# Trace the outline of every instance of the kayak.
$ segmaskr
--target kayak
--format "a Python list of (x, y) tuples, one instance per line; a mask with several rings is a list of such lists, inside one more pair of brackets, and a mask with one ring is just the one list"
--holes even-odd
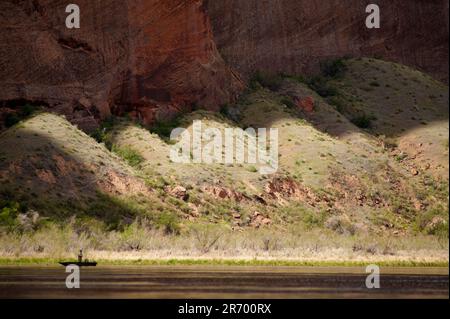
[(84, 261), (86, 262), (59, 262), (59, 264), (61, 264), (63, 266), (75, 265), (81, 267), (93, 267), (97, 266), (97, 262), (90, 262)]

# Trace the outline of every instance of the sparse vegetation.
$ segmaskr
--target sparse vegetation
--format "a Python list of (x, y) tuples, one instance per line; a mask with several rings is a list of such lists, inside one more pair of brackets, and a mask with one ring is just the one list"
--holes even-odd
[(258, 85), (263, 86), (261, 87), (267, 88), (273, 91), (278, 91), (280, 88), (282, 83), (283, 77), (280, 75), (275, 75), (260, 71), (257, 71), (252, 77), (249, 82), (249, 87), (253, 89), (256, 89)]
[(440, 238), (447, 239), (449, 238), (448, 209), (441, 207), (438, 207), (431, 209), (424, 214), (418, 215), (416, 219), (416, 227), (419, 232), (425, 233), (429, 235), (435, 235)]
[(341, 113), (345, 110), (347, 102), (341, 97), (339, 96), (333, 96), (328, 99), (327, 98), (328, 103), (329, 103), (335, 107), (337, 111)]
[(307, 84), (307, 80), (308, 81), (306, 77), (302, 75), (298, 75), (282, 74), (281, 76), (286, 79), (290, 79), (302, 84)]
[(12, 113), (9, 113), (5, 116), (4, 121), (4, 126), (7, 128), (11, 127), (17, 124), (21, 121), (29, 117), (37, 111), (39, 110), (39, 107), (28, 103), (25, 103), (18, 107), (18, 110)]
[(332, 97), (337, 95), (337, 91), (335, 87), (330, 83), (328, 79), (322, 76), (316, 76), (311, 78), (308, 82), (309, 87), (313, 90), (317, 92), (320, 96), (325, 97)]
[[(107, 147), (97, 143), (66, 121), (54, 115), (40, 114), (4, 132), (0, 141), (0, 198), (8, 199), (0, 204), (0, 256), (36, 256), (47, 258), (72, 253), (82, 245), (100, 256), (117, 256), (125, 252), (148, 261), (154, 256), (201, 258), (224, 258), (240, 256), (263, 258), (324, 259), (334, 256), (356, 260), (426, 260), (430, 250), (440, 262), (448, 249), (448, 209), (445, 204), (448, 199), (448, 185), (438, 172), (449, 167), (434, 159), (448, 153), (448, 129), (441, 125), (446, 98), (444, 89), (427, 82), (429, 93), (410, 95), (425, 86), (421, 77), (406, 88), (382, 90), (375, 87), (394, 87), (396, 78), (404, 78), (408, 69), (398, 70), (400, 77), (394, 77), (386, 62), (362, 60), (334, 61), (322, 65), (322, 74), (312, 79), (258, 73), (252, 80), (253, 90), (247, 90), (235, 104), (223, 105), (220, 114), (198, 110), (171, 121), (158, 122), (150, 129), (122, 118), (109, 118), (93, 136)], [(256, 166), (245, 164), (181, 165), (170, 160), (167, 139), (174, 127), (191, 125), (193, 119), (202, 119), (207, 127), (275, 127), (279, 129), (280, 165), (277, 175), (261, 176)], [(316, 108), (310, 113), (298, 112), (293, 98), (313, 98)], [(415, 154), (420, 151), (424, 162), (415, 161)], [(369, 79), (362, 83), (361, 72)], [(363, 133), (354, 126), (370, 130)]]
[(324, 225), (326, 219), (326, 215), (322, 212), (317, 213), (315, 212), (307, 211), (302, 217), (302, 219), (308, 229), (318, 228), (322, 228)]
[(162, 138), (162, 139), (167, 140), (170, 136), (173, 130), (174, 129), (181, 126), (180, 118), (175, 118), (171, 120), (164, 120), (166, 121), (160, 120), (157, 121), (151, 126), (150, 131), (155, 134), (156, 134)]
[(18, 215), (21, 210), (20, 204), (14, 201), (0, 200), (0, 231), (2, 227), (6, 232), (12, 231), (18, 228), (19, 224), (18, 219)]
[(408, 156), (408, 155), (404, 153), (400, 153), (402, 154), (399, 154), (395, 156), (395, 160), (398, 162), (401, 162), (405, 160)]
[(195, 242), (195, 247), (199, 250), (201, 254), (206, 254), (210, 252), (218, 242), (223, 235), (223, 231), (213, 226), (204, 226), (200, 225), (191, 227), (191, 231), (193, 235)]
[(258, 169), (254, 166), (249, 166), (248, 169), (248, 171), (254, 173), (258, 172)]
[[(220, 259), (223, 265), (231, 264), (254, 265), (257, 259), (259, 264), (300, 265), (348, 265), (375, 259), (382, 264), (418, 266), (422, 265), (449, 265), (444, 259), (445, 251), (433, 258), (428, 257), (429, 250), (435, 250), (435, 256), (439, 252), (436, 240), (429, 236), (420, 235), (413, 237), (398, 238), (393, 242), (387, 242), (386, 238), (374, 235), (343, 236), (335, 232), (327, 232), (318, 228), (309, 230), (291, 225), (287, 231), (279, 232), (268, 229), (248, 230), (244, 232), (234, 232), (219, 225), (193, 225), (178, 234), (167, 234), (164, 229), (158, 229), (151, 221), (144, 219), (137, 219), (119, 231), (106, 231), (104, 227), (93, 220), (73, 220), (63, 225), (57, 225), (50, 223), (34, 232), (0, 234), (0, 256), (6, 256), (0, 259), (0, 264), (11, 263), (41, 263), (56, 264), (59, 258), (73, 258), (81, 246), (90, 258), (94, 258), (103, 265), (114, 264), (183, 264), (182, 258), (186, 264), (218, 264)], [(126, 253), (126, 260), (120, 258), (121, 253)], [(15, 257), (20, 250), (20, 259)], [(422, 248), (421, 252), (416, 251), (417, 247)], [(291, 259), (294, 255), (299, 259)], [(334, 256), (339, 253), (339, 259)], [(236, 259), (236, 254), (241, 257)]]
[(117, 124), (120, 120), (113, 116), (110, 117), (102, 121), (99, 128), (96, 129), (91, 135), (97, 142), (101, 143), (105, 143), (105, 145), (109, 148), (111, 148), (111, 144), (109, 140), (108, 139), (108, 135), (113, 127)]
[[(139, 257), (130, 260), (107, 258), (103, 257), (102, 259), (96, 258), (102, 265), (109, 266), (246, 266), (250, 267), (261, 266), (306, 267), (360, 267), (367, 266), (367, 261), (324, 261), (314, 260), (296, 261), (283, 257), (276, 259), (261, 259), (253, 258), (249, 259), (223, 258), (158, 258), (150, 256), (149, 258), (145, 259)], [(448, 262), (442, 261), (426, 261), (384, 260), (380, 259), (376, 261), (371, 260), (371, 262), (383, 267), (433, 267), (448, 268)], [(59, 260), (54, 258), (33, 258), (0, 258), (0, 265), (53, 265), (57, 264)]]
[(369, 116), (365, 114), (358, 116), (351, 119), (351, 122), (358, 127), (364, 129), (368, 129), (372, 127), (372, 123), (376, 118), (373, 116)]
[(326, 77), (333, 78), (337, 78), (342, 76), (347, 69), (347, 68), (345, 64), (345, 58), (337, 58), (339, 59), (329, 60), (325, 61), (321, 63), (321, 68), (322, 74)]
[(179, 234), (180, 230), (180, 228), (178, 220), (175, 214), (167, 212), (163, 212), (158, 218), (157, 220), (157, 224), (159, 227), (163, 227), (165, 233), (168, 234)]
[(282, 103), (288, 107), (288, 108), (293, 109), (295, 108), (295, 104), (293, 100), (291, 99), (293, 98), (287, 97), (283, 97), (281, 101), (281, 103)]
[(115, 145), (113, 145), (111, 150), (118, 155), (123, 159), (130, 165), (134, 167), (138, 167), (144, 160), (144, 158), (136, 151), (129, 147), (119, 147)]
[(4, 124), (7, 128), (11, 127), (15, 125), (21, 121), (21, 118), (15, 113), (9, 113), (11, 114), (7, 114), (4, 120)]

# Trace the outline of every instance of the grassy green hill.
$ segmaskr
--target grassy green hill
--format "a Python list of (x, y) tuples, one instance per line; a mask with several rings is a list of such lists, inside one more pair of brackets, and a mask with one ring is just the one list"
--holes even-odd
[[(233, 255), (253, 255), (254, 251), (272, 252), (289, 248), (293, 257), (324, 249), (347, 249), (346, 258), (354, 254), (398, 254), (403, 250), (419, 252), (423, 249), (448, 250), (448, 87), (419, 72), (400, 65), (372, 59), (337, 60), (324, 66), (322, 75), (309, 79), (293, 76), (257, 76), (236, 104), (223, 107), (221, 114), (199, 111), (183, 115), (172, 122), (158, 123), (152, 128), (146, 128), (125, 119), (114, 118), (106, 122), (93, 139), (59, 116), (40, 112), (0, 134), (0, 196), (2, 233), (39, 242), (36, 234), (59, 234), (69, 226), (76, 240), (93, 249), (126, 250), (170, 249), (208, 253), (215, 249)], [(179, 126), (192, 130), (193, 120), (202, 120), (204, 127), (224, 128), (279, 128), (279, 168), (277, 174), (261, 175), (256, 164), (173, 164), (169, 156), (173, 141), (167, 140), (170, 129)], [(305, 109), (299, 101), (312, 102), (312, 110)], [(49, 247), (42, 249), (51, 254)]]

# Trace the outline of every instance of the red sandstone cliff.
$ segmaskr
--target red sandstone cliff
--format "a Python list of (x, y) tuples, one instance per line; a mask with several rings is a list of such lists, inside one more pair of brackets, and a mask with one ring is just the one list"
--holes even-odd
[[(257, 70), (269, 70), (275, 72), (299, 73), (316, 71), (319, 60), (347, 55), (356, 56), (378, 56), (418, 68), (444, 80), (448, 80), (448, 0), (380, 0), (374, 1), (352, 0), (208, 0), (208, 9), (212, 22), (217, 45), (224, 59), (241, 74), (248, 75)], [(365, 26), (366, 15), (365, 8), (369, 3), (377, 3), (381, 10), (381, 29), (368, 30)]]
[[(70, 116), (84, 126), (89, 126), (89, 121), (112, 113), (130, 112), (150, 123), (157, 115), (161, 116), (190, 108), (195, 104), (211, 109), (218, 109), (220, 105), (231, 100), (243, 85), (225, 64), (216, 49), (209, 20), (202, 2), (198, 0), (107, 0), (103, 1), (81, 0), (74, 1), (52, 0), (26, 0), (22, 1), (2, 0), (0, 4), (0, 89), (0, 102), (22, 99), (30, 101), (42, 101)], [(65, 7), (72, 2), (78, 3), (81, 11), (81, 29), (67, 29), (65, 25)]]
[[(367, 30), (364, 23), (367, 1), (357, 0), (141, 0), (79, 0), (75, 1), (53, 0), (1, 0), (0, 5), (0, 107), (9, 105), (16, 100), (40, 101), (68, 115), (71, 120), (87, 129), (99, 119), (112, 113), (119, 114), (129, 113), (150, 124), (156, 117), (167, 116), (196, 105), (217, 110), (220, 105), (234, 99), (243, 86), (237, 74), (247, 76), (258, 70), (294, 73), (310, 72), (317, 69), (318, 60), (346, 55), (361, 56), (380, 56), (417, 67), (448, 81), (448, 0), (442, 0), (379, 0), (382, 12), (382, 30)], [(65, 26), (65, 7), (73, 1), (81, 7), (81, 29), (68, 30)]]

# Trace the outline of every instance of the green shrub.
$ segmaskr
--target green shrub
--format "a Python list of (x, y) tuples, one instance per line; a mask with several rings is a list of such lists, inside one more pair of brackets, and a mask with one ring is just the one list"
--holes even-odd
[(210, 252), (213, 248), (217, 246), (220, 240), (224, 235), (224, 231), (218, 227), (214, 225), (192, 225), (190, 229), (190, 233), (192, 234), (192, 239), (194, 243), (197, 250), (204, 254)]
[(415, 224), (416, 229), (420, 232), (430, 235), (434, 235), (441, 238), (448, 238), (449, 236), (448, 213), (448, 209), (441, 207), (438, 207), (431, 209), (425, 213), (420, 214), (416, 217)]
[(309, 211), (306, 211), (302, 217), (302, 220), (308, 229), (319, 228), (324, 226), (325, 220), (325, 214), (321, 213), (317, 213)]
[(281, 77), (284, 78), (293, 80), (299, 83), (307, 84), (307, 79), (302, 75), (297, 75), (281, 74)]
[(258, 172), (258, 169), (254, 166), (249, 166), (248, 169), (248, 171), (254, 173)]
[(296, 107), (296, 106), (292, 98), (288, 97), (284, 97), (283, 99), (282, 97), (281, 103), (286, 105), (288, 108), (293, 109)]
[(326, 101), (331, 105), (334, 106), (339, 113), (341, 113), (345, 110), (346, 102), (341, 98), (337, 96), (334, 96), (330, 98)]
[(15, 125), (20, 122), (21, 119), (20, 118), (17, 114), (13, 113), (8, 113), (10, 114), (7, 114), (4, 120), (4, 123), (5, 127), (9, 128)]
[(325, 61), (321, 63), (321, 70), (322, 74), (326, 77), (332, 78), (336, 78), (342, 76), (346, 70), (346, 66), (342, 57), (338, 59)]
[(158, 189), (163, 190), (165, 187), (170, 185), (170, 183), (163, 178), (165, 177), (160, 176), (152, 179), (146, 179), (145, 181), (146, 185), (154, 189)]
[(134, 167), (136, 167), (140, 165), (144, 160), (144, 158), (136, 151), (128, 147), (119, 147), (113, 144), (112, 151), (115, 153), (123, 159), (130, 165)]
[(448, 239), (449, 237), (449, 229), (448, 222), (446, 223), (440, 223), (438, 224), (429, 231), (429, 234), (434, 235), (440, 238), (443, 238)]
[(325, 97), (329, 97), (336, 96), (337, 94), (337, 89), (330, 85), (330, 84), (326, 78), (321, 76), (318, 76), (311, 78), (308, 82), (309, 87), (313, 90), (317, 92), (320, 96)]
[(24, 104), (26, 105), (21, 106), (20, 111), (20, 115), (24, 118), (30, 116), (37, 111), (38, 107), (35, 106), (27, 103), (28, 104)]
[(340, 77), (343, 75), (347, 68), (344, 62), (344, 58), (338, 59), (325, 61), (321, 63), (321, 74), (323, 75), (313, 77), (308, 80), (307, 83), (311, 89), (315, 91), (321, 96), (326, 98), (331, 97), (338, 95), (337, 89), (331, 85), (330, 81), (331, 79)]
[(150, 132), (156, 134), (165, 140), (169, 138), (174, 128), (180, 127), (180, 119), (178, 118), (174, 118), (174, 119), (166, 121), (156, 121), (150, 128)]
[(280, 75), (273, 75), (259, 71), (254, 74), (250, 80), (250, 85), (249, 85), (252, 89), (257, 88), (258, 83), (261, 86), (266, 88), (272, 91), (278, 91), (281, 87), (283, 79), (284, 78)]
[(105, 145), (109, 148), (111, 148), (111, 145), (110, 145), (107, 137), (110, 132), (115, 125), (116, 125), (117, 119), (113, 116), (112, 116), (108, 118), (104, 120), (103, 120), (99, 128), (94, 131), (91, 135), (91, 137), (95, 139), (97, 142), (101, 143), (105, 143)]
[(220, 114), (224, 115), (222, 116), (228, 117), (229, 115), (229, 108), (228, 104), (223, 104), (225, 105), (221, 105), (220, 108)]
[(357, 227), (353, 224), (347, 219), (346, 219), (341, 216), (333, 216), (329, 218), (328, 218), (324, 224), (327, 228), (332, 230), (339, 234), (344, 235), (349, 235), (354, 236), (357, 232)]
[(109, 230), (118, 230), (123, 229), (123, 227), (129, 224), (128, 220), (133, 220), (137, 217), (144, 217), (148, 215), (147, 213), (148, 207), (142, 206), (133, 198), (128, 198), (118, 197), (103, 193), (97, 192), (96, 198), (90, 201), (87, 208), (83, 209), (83, 211), (88, 212), (89, 216), (100, 220), (105, 223)]
[(242, 115), (240, 109), (234, 106), (232, 107), (227, 104), (220, 106), (220, 114), (224, 116), (225, 118), (235, 122), (240, 122), (242, 119)]
[(138, 251), (147, 248), (148, 244), (150, 229), (150, 222), (145, 219), (141, 219), (137, 218), (133, 223), (125, 227), (120, 234), (120, 243), (121, 249), (126, 250), (131, 250)]
[(352, 119), (351, 122), (358, 127), (363, 129), (367, 129), (372, 127), (372, 120), (373, 122), (376, 118), (373, 116), (368, 116), (364, 114), (363, 114)]
[(2, 201), (4, 202), (0, 202), (0, 227), (5, 227), (8, 231), (12, 231), (16, 229), (18, 225), (18, 222), (17, 217), (21, 210), (20, 204), (16, 202), (12, 201)]
[(177, 216), (175, 216), (175, 214), (167, 212), (163, 212), (158, 218), (156, 222), (159, 227), (163, 227), (166, 234), (179, 234), (180, 232), (180, 227)]
[(37, 111), (38, 107), (35, 106), (27, 103), (19, 107), (18, 111), (15, 113), (8, 113), (4, 119), (4, 126), (8, 128), (13, 126), (32, 115), (33, 113)]
[(408, 156), (406, 153), (402, 153), (400, 154), (399, 154), (395, 156), (395, 160), (398, 162), (401, 162), (405, 160)]

